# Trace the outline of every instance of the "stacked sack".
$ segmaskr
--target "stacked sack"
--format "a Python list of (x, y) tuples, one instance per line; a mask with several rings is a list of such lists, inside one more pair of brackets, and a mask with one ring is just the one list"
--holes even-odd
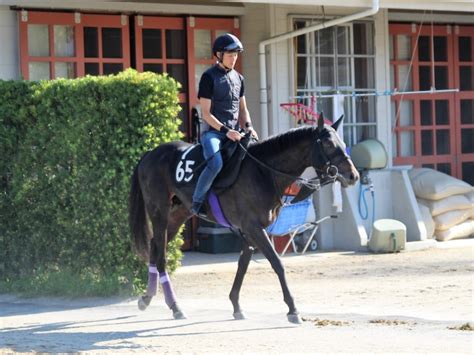
[(474, 187), (458, 179), (432, 169), (424, 168), (419, 168), (410, 170), (409, 175), (428, 234), (428, 238), (434, 237), (439, 241), (470, 237), (474, 235)]

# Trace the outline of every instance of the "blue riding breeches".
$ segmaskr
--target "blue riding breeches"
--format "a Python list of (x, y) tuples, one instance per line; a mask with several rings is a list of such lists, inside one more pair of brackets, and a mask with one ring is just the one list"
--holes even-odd
[(221, 170), (223, 166), (223, 162), (222, 155), (220, 151), (223, 141), (226, 137), (225, 133), (214, 131), (208, 131), (203, 134), (201, 138), (201, 142), (204, 158), (209, 159), (205, 167), (199, 177), (196, 186), (193, 196), (193, 202), (198, 203), (203, 203), (206, 197), (208, 191), (209, 191), (214, 180)]

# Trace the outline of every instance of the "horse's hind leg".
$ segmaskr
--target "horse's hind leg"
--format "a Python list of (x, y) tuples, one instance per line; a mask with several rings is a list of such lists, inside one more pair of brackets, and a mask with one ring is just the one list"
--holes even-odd
[[(160, 273), (160, 282), (162, 286), (165, 298), (165, 301), (173, 312), (173, 317), (176, 319), (186, 319), (186, 316), (177, 303), (170, 279), (166, 271), (166, 252), (165, 252), (162, 259), (160, 253), (158, 259), (158, 270)], [(192, 214), (182, 204), (171, 209), (168, 220), (167, 237), (162, 250), (166, 250), (167, 243), (173, 239), (181, 226)]]
[[(166, 250), (168, 238), (168, 227), (170, 206), (167, 204), (159, 208), (155, 208), (151, 214), (153, 230), (153, 237), (150, 244), (150, 254), (147, 293), (141, 297), (138, 304), (140, 309), (143, 310), (150, 304), (152, 298), (156, 295), (158, 278), (163, 290), (166, 304), (172, 309), (174, 318), (179, 319), (185, 318), (184, 314), (182, 313), (177, 304), (176, 299), (169, 276), (166, 270)], [(171, 231), (170, 236), (172, 239), (177, 230), (174, 223), (170, 223)]]
[[(139, 309), (143, 311), (148, 307), (151, 302), (152, 298), (156, 295), (158, 286), (158, 270), (157, 265), (159, 257), (161, 244), (163, 240), (166, 240), (166, 233), (167, 223), (166, 219), (161, 218), (159, 212), (154, 212), (152, 216), (153, 236), (150, 242), (149, 264), (148, 279), (146, 294), (139, 298), (138, 303)], [(158, 208), (154, 206), (154, 211), (158, 211)]]
[(243, 240), (243, 245), (238, 264), (238, 268), (231, 291), (229, 297), (232, 303), (234, 310), (233, 315), (235, 319), (246, 319), (241, 309), (239, 301), (239, 296), (243, 280), (248, 268), (249, 263), (251, 259), (253, 253), (253, 249), (248, 244), (246, 240)]

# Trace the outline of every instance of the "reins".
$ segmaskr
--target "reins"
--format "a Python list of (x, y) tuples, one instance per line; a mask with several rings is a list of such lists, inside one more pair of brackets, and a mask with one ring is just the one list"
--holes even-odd
[[(318, 136), (317, 142), (320, 147), (320, 153), (323, 157), (325, 161), (325, 169), (319, 169), (313, 166), (316, 172), (320, 173), (316, 177), (307, 179), (300, 176), (289, 174), (276, 169), (270, 166), (253, 155), (249, 151), (246, 147), (244, 147), (240, 141), (237, 143), (251, 159), (274, 174), (287, 177), (293, 181), (296, 181), (299, 186), (304, 186), (310, 190), (319, 191), (322, 187), (335, 182), (339, 174), (337, 166), (331, 164), (331, 161), (325, 153), (322, 147), (321, 139)], [(223, 151), (228, 145), (233, 143), (233, 141), (227, 140), (218, 151), (200, 163), (195, 169), (198, 169), (210, 160), (219, 152)], [(323, 178), (324, 182), (320, 182)]]
[[(313, 168), (317, 171), (322, 172), (322, 178), (327, 177), (330, 179), (322, 183), (320, 178), (318, 176), (314, 178), (307, 179), (300, 176), (289, 174), (278, 170), (270, 166), (259, 159), (253, 155), (239, 142), (239, 146), (243, 149), (250, 158), (260, 165), (264, 167), (268, 170), (275, 174), (287, 177), (294, 181), (296, 181), (300, 186), (304, 186), (312, 190), (319, 191), (321, 187), (334, 182), (339, 174), (336, 166), (332, 165), (327, 165), (326, 172), (320, 169)], [(334, 168), (336, 173), (334, 175), (330, 173), (330, 169)], [(331, 162), (328, 160), (329, 164)]]

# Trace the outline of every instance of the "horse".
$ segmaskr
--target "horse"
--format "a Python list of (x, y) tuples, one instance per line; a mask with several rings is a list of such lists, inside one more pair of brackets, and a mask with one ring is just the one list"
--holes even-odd
[[(345, 145), (336, 133), (342, 117), (331, 126), (325, 124), (321, 114), (316, 126), (296, 128), (248, 146), (246, 158), (242, 161), (236, 181), (228, 188), (218, 193), (222, 211), (233, 230), (242, 237), (242, 248), (238, 262), (237, 272), (229, 296), (233, 309), (233, 318), (238, 319), (246, 319), (238, 300), (241, 286), (254, 250), (258, 249), (267, 258), (278, 277), (288, 311), (287, 318), (289, 322), (298, 324), (302, 321), (287, 284), (284, 266), (273, 246), (265, 230), (273, 221), (282, 205), (282, 196), (286, 188), (298, 179), (307, 167), (314, 167), (321, 184), (340, 180), (342, 187), (354, 185), (360, 177), (345, 149)], [(168, 275), (166, 271), (166, 253), (167, 243), (174, 238), (181, 225), (192, 216), (190, 210), (194, 185), (178, 185), (176, 181), (176, 167), (183, 152), (191, 146), (188, 142), (177, 141), (163, 144), (144, 155), (134, 170), (131, 180), (131, 187), (129, 201), (129, 220), (134, 248), (138, 255), (149, 261), (148, 284), (146, 294), (138, 298), (138, 309), (145, 310), (156, 293), (158, 276), (162, 287), (166, 303), (172, 311), (174, 319), (183, 319), (187, 317), (179, 306)], [(206, 201), (208, 213), (207, 219), (217, 221)]]

